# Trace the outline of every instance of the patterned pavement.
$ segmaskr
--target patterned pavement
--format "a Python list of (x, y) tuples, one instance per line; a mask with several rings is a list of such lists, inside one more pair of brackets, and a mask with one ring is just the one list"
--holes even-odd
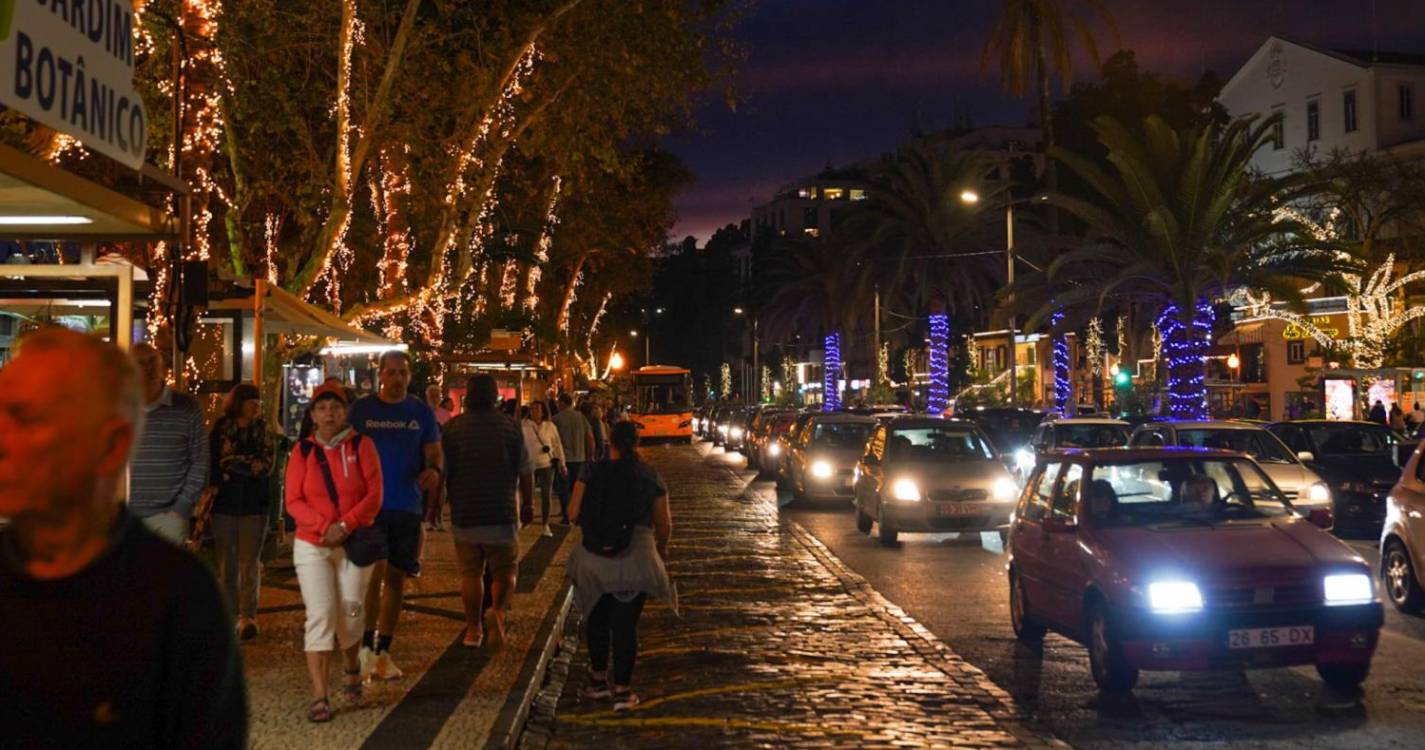
[(751, 489), (731, 468), (742, 461), (705, 447), (661, 446), (647, 452), (670, 486), (675, 526), (669, 568), (680, 591), (681, 618), (664, 603), (649, 603), (640, 628), (640, 655), (633, 686), (644, 702), (634, 711), (614, 713), (609, 702), (582, 700), (577, 693), (587, 684), (587, 658), (572, 614), (547, 684), (536, 699), (520, 745), (526, 748), (582, 748), (611, 742), (620, 747), (1065, 747), (1063, 743), (1027, 727), (1008, 695), (834, 557), (820, 542), (794, 522), (780, 516), (772, 499)]

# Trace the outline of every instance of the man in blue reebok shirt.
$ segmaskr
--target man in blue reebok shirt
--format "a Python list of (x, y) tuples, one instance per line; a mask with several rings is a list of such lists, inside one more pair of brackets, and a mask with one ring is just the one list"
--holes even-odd
[(390, 649), (403, 603), (405, 578), (419, 574), (423, 521), (427, 496), (438, 489), (443, 479), (444, 463), (439, 429), (433, 410), (422, 400), (410, 394), (411, 361), (404, 351), (387, 351), (379, 358), (379, 392), (359, 399), (350, 407), (349, 422), (357, 431), (371, 437), (380, 456), (383, 476), (383, 504), (374, 526), (384, 534), (387, 557), (375, 563), (366, 603), (366, 625), (360, 654), (363, 673), (379, 680), (395, 680), (403, 674), (391, 659)]

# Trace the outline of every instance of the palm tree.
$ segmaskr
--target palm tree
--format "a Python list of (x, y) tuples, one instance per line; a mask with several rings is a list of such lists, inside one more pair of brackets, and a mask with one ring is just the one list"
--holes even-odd
[(823, 408), (831, 411), (840, 407), (838, 382), (842, 375), (841, 332), (856, 321), (859, 306), (855, 301), (854, 264), (847, 262), (847, 256), (831, 243), (802, 240), (788, 240), (773, 247), (768, 269), (761, 281), (770, 292), (758, 312), (765, 334), (772, 339), (789, 340), (803, 330), (817, 330), (824, 335), (824, 379)]
[(1137, 133), (1106, 115), (1093, 122), (1100, 141), (1107, 148), (1107, 164), (1097, 163), (1057, 148), (1051, 155), (1077, 174), (1095, 194), (1088, 198), (1051, 193), (1048, 202), (1080, 218), (1089, 227), (1085, 245), (1057, 258), (1044, 272), (1009, 290), (1019, 299), (1040, 301), (1029, 322), (1034, 326), (1062, 310), (1076, 323), (1101, 309), (1108, 299), (1118, 306), (1131, 302), (1158, 318), (1167, 366), (1171, 415), (1186, 418), (1203, 418), (1206, 410), (1203, 357), (1210, 332), (1210, 304), (1243, 286), (1270, 292), (1275, 298), (1300, 302), (1300, 279), (1328, 280), (1349, 264), (1308, 237), (1299, 225), (1277, 209), (1301, 195), (1307, 186), (1295, 178), (1258, 178), (1249, 170), (1252, 155), (1270, 139), (1276, 119), (1237, 121), (1225, 127), (1215, 124), (1175, 131), (1157, 116), (1147, 118)]
[[(1081, 6), (1103, 22), (1117, 41), (1117, 26), (1102, 0), (1001, 0), (1002, 12), (982, 51), (981, 66), (987, 68), (991, 60), (997, 58), (1002, 84), (1014, 96), (1025, 96), (1031, 80), (1036, 84), (1042, 141), (1046, 152), (1056, 146), (1051, 107), (1051, 77), (1058, 77), (1062, 88), (1066, 88), (1073, 74), (1070, 36), (1076, 32), (1096, 69), (1103, 64), (1087, 18), (1067, 11), (1071, 3)], [(1046, 165), (1045, 182), (1047, 190), (1057, 190), (1057, 176), (1055, 164), (1051, 161)], [(1051, 211), (1050, 232), (1057, 235), (1057, 218)]]
[[(836, 239), (847, 244), (863, 271), (859, 276), (860, 297), (869, 296), (872, 285), (914, 311), (924, 309), (935, 300), (945, 300), (949, 312), (959, 315), (980, 311), (999, 285), (998, 260), (974, 253), (984, 245), (985, 214), (981, 207), (996, 202), (1008, 183), (986, 181), (995, 164), (979, 153), (961, 152), (948, 144), (938, 146), (921, 143), (905, 148), (877, 165), (868, 176), (870, 198), (849, 217)], [(961, 195), (967, 191), (977, 194), (979, 202), (968, 205)]]

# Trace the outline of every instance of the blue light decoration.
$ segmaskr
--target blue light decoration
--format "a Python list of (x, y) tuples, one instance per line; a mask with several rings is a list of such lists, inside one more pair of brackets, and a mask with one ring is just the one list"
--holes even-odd
[[(1054, 377), (1054, 408), (1060, 415), (1066, 415), (1071, 395), (1072, 386), (1070, 372), (1070, 357), (1066, 334), (1059, 332), (1052, 335), (1052, 361)], [(1055, 311), (1050, 318), (1051, 327), (1057, 326), (1064, 320), (1064, 313)]]
[(947, 313), (934, 313), (929, 316), (929, 348), (928, 359), (929, 381), (927, 396), (927, 412), (932, 415), (942, 415), (948, 406), (949, 398), (949, 359), (948, 355), (949, 317)]
[(824, 336), (824, 366), (823, 411), (835, 411), (841, 408), (839, 381), (842, 367), (839, 332), (834, 331)]
[(1202, 420), (1208, 417), (1208, 406), (1205, 373), (1206, 352), (1210, 343), (1214, 314), (1206, 299), (1199, 299), (1189, 324), (1184, 324), (1179, 318), (1176, 303), (1169, 303), (1158, 317), (1157, 323), (1162, 339), (1162, 355), (1167, 369), (1168, 417), (1181, 420)]

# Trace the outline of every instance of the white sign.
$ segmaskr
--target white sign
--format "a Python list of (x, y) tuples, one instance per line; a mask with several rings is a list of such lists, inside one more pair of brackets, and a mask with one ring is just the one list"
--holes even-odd
[(88, 148), (106, 155), (134, 169), (142, 168), (146, 144), (146, 115), (141, 97), (133, 87), (135, 18), (130, 0), (0, 0), (0, 103), (83, 142)]

